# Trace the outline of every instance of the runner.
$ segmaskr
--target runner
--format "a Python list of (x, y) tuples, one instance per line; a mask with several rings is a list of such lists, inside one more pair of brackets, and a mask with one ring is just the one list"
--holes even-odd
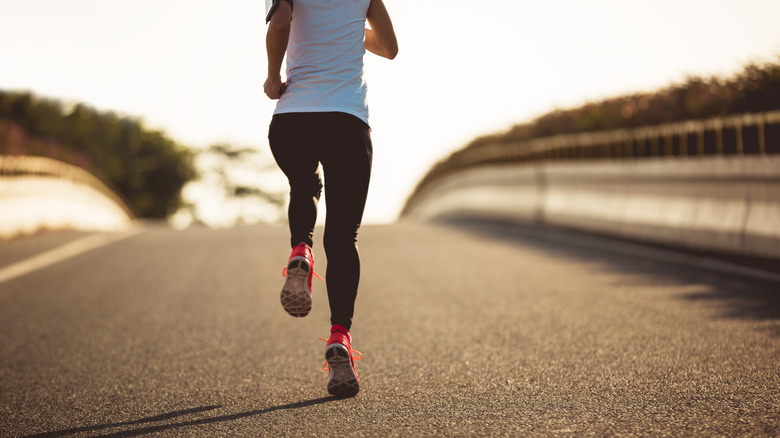
[[(390, 17), (382, 0), (274, 0), (267, 17), (268, 27), (267, 35), (268, 75), (264, 85), (265, 94), (272, 99), (279, 99), (269, 129), (269, 142), (275, 160), (288, 179), (290, 187), (288, 214), (292, 251), (284, 273), (286, 277), (280, 296), (283, 308), (292, 316), (303, 317), (312, 309), (311, 287), (314, 265), (311, 249), (318, 204), (323, 186), (318, 168), (322, 163), (327, 210), (323, 243), (328, 262), (326, 281), (332, 324), (325, 354), (329, 370), (327, 388), (329, 393), (338, 396), (355, 396), (359, 390), (359, 380), (353, 361), (359, 353), (351, 351), (351, 326), (360, 273), (360, 261), (357, 245), (357, 237), (366, 201), (372, 162), (372, 150), (363, 66), (365, 50), (392, 60), (398, 52), (397, 42)], [(286, 83), (282, 81), (280, 72), (285, 53), (287, 57)]]

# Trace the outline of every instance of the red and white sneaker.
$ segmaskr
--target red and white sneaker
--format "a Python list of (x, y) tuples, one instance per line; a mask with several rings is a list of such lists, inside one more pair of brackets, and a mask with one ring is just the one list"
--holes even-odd
[(315, 275), (320, 278), (313, 270), (313, 259), (311, 247), (304, 243), (301, 243), (294, 247), (288, 261), (288, 265), (284, 269), (282, 274), (286, 279), (281, 291), (280, 298), (281, 303), (286, 312), (292, 316), (297, 317), (303, 317), (309, 314), (312, 307), (312, 276)]
[(339, 325), (334, 325), (331, 329), (331, 335), (327, 342), (325, 357), (327, 362), (323, 368), (329, 371), (327, 386), (327, 391), (332, 395), (339, 397), (351, 397), (356, 395), (359, 390), (359, 377), (355, 369), (355, 360), (362, 359), (362, 354), (357, 351), (353, 351), (351, 347), (351, 337), (346, 329)]

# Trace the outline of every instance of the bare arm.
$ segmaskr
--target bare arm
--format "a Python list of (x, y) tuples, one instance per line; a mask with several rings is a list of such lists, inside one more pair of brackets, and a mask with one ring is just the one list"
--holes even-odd
[(389, 14), (382, 0), (371, 0), (367, 15), (367, 20), (370, 27), (366, 29), (365, 36), (365, 49), (377, 55), (390, 59), (394, 59), (398, 52), (397, 40)]
[(283, 1), (279, 5), (277, 11), (273, 14), (269, 23), (266, 38), (266, 43), (268, 63), (268, 69), (267, 78), (264, 84), (264, 91), (269, 98), (274, 99), (278, 99), (283, 92), (284, 85), (281, 80), (281, 68), (288, 42), (290, 30), (290, 23), (292, 15), (292, 10), (290, 6), (287, 2)]

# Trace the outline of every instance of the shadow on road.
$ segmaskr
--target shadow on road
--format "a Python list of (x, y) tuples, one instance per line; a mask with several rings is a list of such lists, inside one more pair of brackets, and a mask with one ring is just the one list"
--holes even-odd
[[(130, 437), (183, 428), (231, 421), (254, 416), (261, 415), (280, 410), (296, 409), (344, 399), (336, 397), (329, 396), (315, 399), (233, 414), (172, 423), (155, 425), (98, 435), (98, 437)], [(93, 432), (108, 429), (152, 423), (168, 420), (187, 415), (218, 409), (223, 406), (215, 405), (182, 410), (136, 420), (75, 428), (27, 436), (23, 438), (37, 438), (62, 437), (84, 432)]]
[[(568, 230), (478, 218), (448, 218), (438, 222), (443, 225), (452, 227), (503, 242), (515, 242), (587, 263), (597, 262), (611, 266), (623, 272), (640, 275), (644, 283), (671, 283), (679, 285), (707, 285), (699, 291), (679, 296), (683, 300), (694, 302), (710, 302), (717, 305), (723, 317), (771, 321), (780, 319), (780, 283), (717, 270), (718, 263), (728, 264), (739, 270), (738, 266), (770, 273), (780, 264), (776, 261), (741, 259), (734, 257), (702, 253), (627, 241), (622, 239)], [(687, 266), (679, 263), (674, 258), (692, 261)], [(775, 330), (774, 336), (780, 336), (780, 330)], [(669, 260), (665, 260), (664, 254), (670, 255)]]

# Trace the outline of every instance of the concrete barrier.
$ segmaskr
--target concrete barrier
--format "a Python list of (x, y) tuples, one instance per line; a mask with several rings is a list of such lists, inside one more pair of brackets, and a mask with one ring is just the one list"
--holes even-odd
[(132, 215), (120, 199), (93, 176), (79, 168), (47, 158), (39, 157), (18, 157), (0, 156), (0, 240), (20, 235), (30, 234), (42, 229), (71, 229), (93, 231), (114, 231), (128, 227), (133, 219)]
[(476, 166), (449, 173), (428, 184), (405, 209), (405, 217), (426, 219), (455, 214), (467, 214), (548, 224), (685, 247), (780, 259), (780, 156), (761, 155), (745, 156), (720, 156), (602, 160), (579, 162), (535, 162), (511, 165), (493, 164)]
[(537, 183), (539, 167), (480, 166), (449, 175), (439, 180), (418, 196), (412, 208), (406, 212), (406, 216), (417, 219), (427, 220), (446, 215), (459, 214), (485, 214), (495, 217), (502, 217), (530, 221), (535, 219), (539, 213), (543, 199)]

